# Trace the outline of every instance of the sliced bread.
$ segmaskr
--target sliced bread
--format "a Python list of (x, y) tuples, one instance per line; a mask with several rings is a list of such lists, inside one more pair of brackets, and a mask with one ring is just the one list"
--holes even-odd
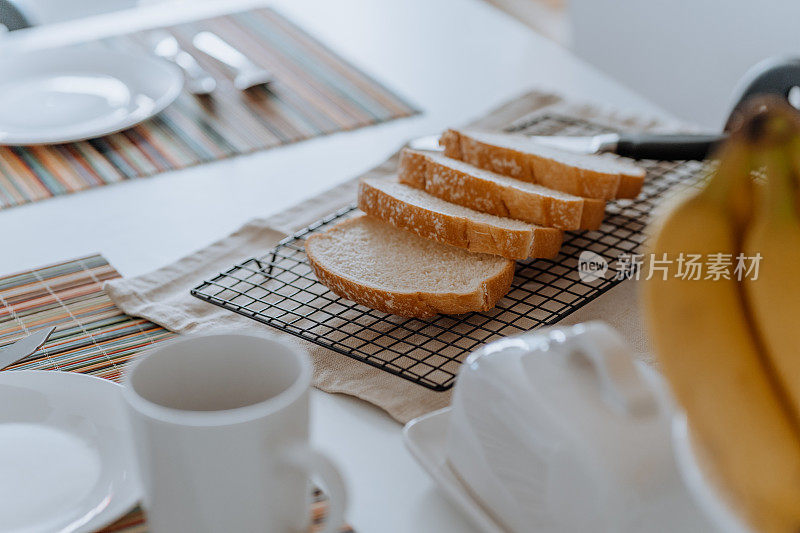
[(604, 220), (606, 203), (604, 200), (588, 198), (583, 198), (584, 202), (584, 206), (580, 225), (580, 229), (585, 230), (596, 230), (600, 228)]
[(473, 253), (426, 239), (394, 227), (372, 217), (362, 215), (342, 222), (327, 231), (310, 236), (305, 243), (306, 254), (318, 280), (338, 295), (374, 309), (401, 316), (427, 318), (439, 314), (457, 314), (491, 309), (508, 291), (514, 275), (514, 262), (494, 255)]
[(532, 183), (504, 176), (437, 153), (405, 149), (401, 152), (398, 177), (400, 182), (425, 191), (444, 200), (483, 212), (565, 230), (596, 229), (601, 225), (606, 202), (600, 200), (583, 198), (551, 189)]
[(523, 135), (496, 133), (468, 130), (448, 130), (439, 138), (446, 156), (463, 161), (478, 167), (518, 179), (539, 184), (549, 188), (579, 196), (607, 200), (617, 198), (633, 198), (639, 195), (645, 176), (645, 171), (631, 162), (596, 155), (578, 154), (544, 146)]
[(495, 254), (511, 259), (552, 258), (558, 254), (563, 236), (561, 230), (533, 225), (517, 220), (483, 213), (445, 201), (426, 192), (398, 182), (395, 178), (365, 178), (359, 183), (358, 204), (360, 209), (395, 226), (415, 233), (420, 236), (476, 252)]

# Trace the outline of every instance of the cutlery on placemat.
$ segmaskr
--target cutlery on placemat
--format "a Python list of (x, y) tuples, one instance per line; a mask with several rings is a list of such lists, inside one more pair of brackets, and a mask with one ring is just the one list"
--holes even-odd
[(216, 80), (204, 69), (200, 65), (194, 57), (182, 48), (174, 36), (163, 30), (157, 30), (150, 33), (150, 40), (155, 54), (178, 65), (183, 70), (186, 80), (186, 86), (191, 94), (200, 95), (209, 95), (216, 87)]
[(28, 357), (38, 350), (48, 339), (56, 327), (49, 327), (37, 331), (27, 336), (0, 350), (0, 369), (5, 368)]
[(195, 35), (192, 42), (197, 49), (228, 66), (235, 73), (234, 83), (235, 89), (242, 90), (248, 89), (259, 85), (268, 84), (274, 80), (272, 73), (257, 65), (241, 52), (213, 32), (201, 31)]

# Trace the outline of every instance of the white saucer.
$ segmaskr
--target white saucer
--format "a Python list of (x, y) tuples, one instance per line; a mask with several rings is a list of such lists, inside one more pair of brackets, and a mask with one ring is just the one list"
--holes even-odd
[(705, 512), (706, 516), (719, 530), (728, 533), (751, 533), (750, 529), (734, 514), (718, 491), (702, 472), (693, 449), (687, 420), (684, 414), (674, 416), (672, 427), (673, 446), (678, 468), (686, 486), (699, 507)]
[(179, 96), (184, 82), (183, 74), (177, 66), (164, 60), (142, 54), (136, 55), (95, 46), (84, 45), (50, 50), (42, 50), (0, 58), (0, 145), (28, 145), (62, 143), (97, 137), (129, 128), (159, 113)]
[(94, 531), (114, 521), (133, 508), (140, 499), (141, 491), (135, 471), (134, 458), (126, 417), (121, 399), (121, 386), (104, 379), (74, 373), (54, 371), (0, 371), (0, 531), (22, 533), (49, 531), (77, 532)]
[(444, 492), (450, 501), (464, 512), (480, 530), (490, 533), (503, 533), (503, 530), (472, 496), (455, 474), (446, 461), (446, 442), (451, 407), (426, 414), (411, 421), (403, 429), (404, 442), (411, 453)]

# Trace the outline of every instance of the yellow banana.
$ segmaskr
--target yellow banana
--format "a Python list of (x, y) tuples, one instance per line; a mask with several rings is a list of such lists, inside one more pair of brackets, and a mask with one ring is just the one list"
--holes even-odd
[[(681, 279), (671, 270), (665, 280), (658, 274), (643, 283), (644, 310), (657, 358), (677, 400), (686, 411), (695, 444), (699, 446), (714, 479), (720, 482), (733, 505), (751, 525), (765, 532), (797, 532), (800, 528), (800, 437), (774, 387), (753, 337), (743, 305), (742, 293), (735, 279)], [(737, 254), (737, 237), (748, 214), (750, 152), (744, 140), (735, 137), (726, 146), (717, 172), (702, 191), (685, 199), (655, 224), (649, 250), (657, 260), (664, 254), (674, 262), (680, 254)]]
[(796, 127), (791, 127), (783, 133), (783, 139), (773, 139), (772, 146), (763, 146), (760, 150), (759, 163), (763, 164), (767, 180), (753, 219), (743, 240), (742, 255), (755, 259), (748, 262), (748, 266), (758, 265), (758, 273), (754, 268), (740, 280), (758, 338), (795, 418), (800, 425), (800, 219), (797, 209), (797, 188), (795, 184), (795, 166), (798, 162), (798, 132)]

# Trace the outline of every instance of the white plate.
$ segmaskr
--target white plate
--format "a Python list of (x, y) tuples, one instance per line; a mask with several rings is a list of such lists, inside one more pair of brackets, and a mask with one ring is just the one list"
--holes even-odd
[(23, 145), (62, 143), (97, 137), (129, 128), (159, 113), (177, 98), (183, 86), (184, 79), (179, 67), (164, 60), (146, 55), (138, 55), (114, 51), (95, 44), (37, 51), (0, 58), (0, 144)]
[(65, 533), (93, 531), (112, 522), (134, 507), (141, 497), (141, 490), (134, 468), (134, 458), (126, 417), (121, 400), (121, 386), (104, 379), (74, 373), (54, 371), (0, 371), (0, 531), (22, 533), (57, 531)]
[(721, 531), (729, 533), (752, 533), (731, 510), (724, 499), (713, 485), (705, 476), (700, 467), (693, 449), (687, 420), (684, 414), (674, 416), (672, 427), (673, 446), (679, 470), (686, 486), (697, 504), (705, 513), (712, 523)]
[(450, 501), (464, 512), (479, 529), (488, 533), (502, 533), (503, 530), (472, 496), (447, 463), (446, 458), (446, 448), (447, 432), (449, 424), (450, 407), (426, 414), (411, 421), (404, 428), (403, 433), (406, 446), (415, 458), (441, 488)]

